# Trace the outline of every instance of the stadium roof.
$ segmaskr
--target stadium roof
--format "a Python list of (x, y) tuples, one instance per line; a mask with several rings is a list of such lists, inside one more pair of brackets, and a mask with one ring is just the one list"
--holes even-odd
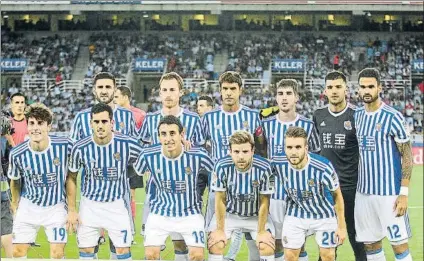
[(351, 11), (355, 12), (366, 11), (383, 11), (406, 12), (423, 12), (423, 1), (383, 0), (353, 0), (349, 1), (345, 0), (154, 0), (156, 1), (148, 0), (1, 0), (2, 11), (17, 11), (21, 12), (36, 11), (210, 11), (216, 13), (223, 11), (273, 12), (284, 11)]

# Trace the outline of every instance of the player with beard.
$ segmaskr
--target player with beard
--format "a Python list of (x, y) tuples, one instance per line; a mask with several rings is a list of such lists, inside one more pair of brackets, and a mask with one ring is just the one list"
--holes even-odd
[[(204, 115), (202, 121), (204, 131), (206, 140), (211, 143), (211, 155), (214, 160), (217, 160), (228, 155), (230, 151), (229, 140), (231, 136), (235, 131), (242, 130), (248, 131), (252, 135), (260, 128), (259, 111), (249, 108), (240, 104), (240, 98), (243, 90), (242, 85), (242, 77), (236, 72), (228, 71), (221, 74), (219, 79), (220, 90), (222, 102), (222, 106), (209, 112)], [(238, 231), (234, 229), (233, 238), (228, 253), (232, 255), (225, 258), (234, 259), (242, 243), (242, 237)], [(255, 242), (247, 232), (245, 235), (247, 244), (249, 249), (249, 260), (254, 261), (259, 260), (259, 253)], [(206, 228), (208, 231), (208, 226), (215, 211), (215, 201), (214, 190), (209, 191), (208, 205), (206, 215)]]
[[(111, 73), (105, 72), (101, 72), (96, 74), (93, 80), (93, 92), (96, 102), (100, 102), (109, 105), (113, 110), (113, 130), (122, 134), (124, 134), (137, 139), (138, 133), (134, 117), (131, 111), (125, 108), (115, 105), (114, 100), (114, 94), (116, 90), (116, 82), (115, 78)], [(91, 107), (81, 111), (76, 116), (73, 122), (70, 133), (70, 138), (75, 142), (92, 134), (91, 121)], [(112, 243), (110, 240), (110, 255), (112, 259), (116, 259), (116, 253)], [(104, 242), (104, 237), (99, 238), (99, 243)]]
[[(276, 84), (275, 92), (275, 96), (278, 108), (278, 113), (262, 118), (262, 134), (257, 136), (257, 141), (260, 145), (262, 155), (268, 157), (271, 161), (274, 156), (284, 152), (284, 136), (287, 130), (291, 126), (303, 127), (308, 135), (308, 144), (311, 152), (316, 153), (320, 151), (319, 137), (313, 122), (305, 117), (300, 115), (296, 111), (296, 105), (299, 100), (298, 88), (299, 88), (297, 81), (293, 79), (283, 79)], [(276, 240), (276, 260), (279, 261), (283, 260), (282, 231), (286, 208), (285, 196), (283, 182), (278, 175), (275, 180), (276, 184), (275, 193), (272, 195), (270, 205), (270, 212), (276, 232), (275, 236)], [(302, 248), (300, 255), (300, 261), (308, 261), (307, 252)]]
[[(179, 118), (183, 126), (184, 139), (182, 140), (186, 151), (190, 150), (192, 146), (202, 146), (205, 142), (200, 118), (197, 114), (184, 109), (180, 105), (180, 99), (182, 95), (184, 87), (183, 79), (176, 72), (170, 72), (162, 76), (159, 83), (160, 92), (159, 93), (162, 103), (162, 109), (152, 113), (148, 113), (145, 119), (140, 132), (140, 139), (146, 146), (160, 144), (160, 138), (158, 134), (158, 127), (159, 123), (164, 116), (172, 115)], [(171, 235), (174, 245), (175, 260), (188, 260), (188, 249), (182, 236), (177, 233), (172, 233)], [(156, 188), (152, 178), (149, 178), (146, 187), (146, 197), (143, 212), (143, 221), (142, 234), (144, 229), (150, 211), (149, 202), (153, 200), (155, 196)]]
[(330, 162), (325, 158), (319, 155), (308, 152), (307, 137), (306, 131), (302, 127), (290, 126), (286, 132), (285, 137), (285, 153), (280, 156), (275, 156), (271, 164), (275, 175), (280, 177), (284, 180), (283, 185), (286, 193), (287, 208), (282, 231), (282, 240), (284, 248), (284, 261), (298, 261), (301, 248), (305, 242), (305, 235), (314, 233), (316, 241), (319, 246), (320, 257), (324, 261), (335, 261), (335, 247), (343, 242), (346, 236), (346, 227), (344, 215), (344, 204), (336, 172)]
[(394, 251), (396, 261), (413, 261), (412, 257), (409, 251), (408, 240), (411, 236), (411, 231), (407, 209), (409, 188), (413, 165), (410, 137), (405, 127), (405, 122), (403, 114), (381, 101), (380, 95), (382, 88), (379, 71), (373, 68), (366, 68), (359, 73), (359, 95), (364, 102), (365, 106), (356, 110), (354, 117), (360, 157), (359, 164), (358, 183), (355, 204), (355, 217), (356, 239), (360, 242), (364, 242), (368, 260), (382, 261), (386, 260), (382, 246), (382, 239), (387, 237)]
[(235, 230), (239, 230), (249, 233), (256, 242), (258, 248), (260, 253), (260, 260), (265, 261), (271, 261), (275, 260), (274, 253), (274, 239), (272, 235), (274, 231), (272, 224), (269, 217), (269, 204), (270, 196), (274, 191), (274, 183), (270, 163), (265, 159), (258, 155), (254, 155), (254, 140), (253, 135), (246, 131), (236, 131), (231, 136), (229, 141), (230, 147), (230, 155), (222, 158), (216, 163), (211, 181), (211, 187), (216, 192), (215, 213), (209, 227), (211, 232), (208, 239), (209, 257), (208, 261), (222, 261), (227, 240)]
[(335, 168), (338, 175), (345, 206), (345, 213), (348, 236), (355, 256), (355, 261), (366, 261), (366, 256), (363, 244), (356, 242), (356, 236), (354, 214), (356, 189), (358, 181), (359, 150), (354, 121), (354, 116), (355, 108), (346, 101), (347, 90), (346, 77), (342, 72), (334, 71), (326, 75), (325, 82), (325, 95), (327, 96), (329, 104), (324, 107), (319, 109), (314, 112), (313, 120), (319, 134), (321, 145), (321, 155), (329, 159)]

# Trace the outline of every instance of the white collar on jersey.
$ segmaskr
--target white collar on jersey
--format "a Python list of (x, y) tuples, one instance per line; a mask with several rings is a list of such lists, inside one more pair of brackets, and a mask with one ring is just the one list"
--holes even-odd
[(349, 103), (346, 103), (346, 105), (344, 109), (342, 111), (338, 112), (332, 112), (330, 109), (330, 105), (327, 105), (328, 110), (331, 115), (335, 117), (337, 117), (345, 113), (349, 106)]
[(279, 119), (278, 114), (276, 114), (276, 118), (278, 122), (284, 125), (291, 125), (295, 123), (300, 117), (301, 116), (297, 113), (296, 112), (296, 116), (294, 120), (289, 122), (284, 122)]
[(42, 154), (49, 150), (51, 147), (51, 140), (49, 136), (48, 138), (48, 145), (45, 150), (41, 151), (36, 151), (32, 149), (31, 145), (30, 141), (31, 142), (29, 139), (28, 144), (29, 150), (33, 153), (38, 154)]
[(112, 133), (112, 137), (110, 141), (111, 142), (106, 143), (108, 144), (101, 145), (96, 143), (94, 139), (94, 135), (93, 137), (94, 134), (91, 135), (91, 139), (94, 144), (99, 147), (106, 147), (110, 145), (114, 140), (115, 136), (113, 132)]
[(233, 112), (227, 112), (224, 110), (222, 104), (220, 107), (220, 111), (225, 114), (228, 115), (233, 115), (239, 113), (243, 108), (243, 104), (242, 106), (240, 103), (239, 108), (237, 111)]
[[(179, 111), (175, 117), (179, 118), (183, 113), (184, 109), (181, 107), (179, 107)], [(168, 116), (164, 114), (163, 109), (163, 107), (160, 111), (161, 115), (164, 116)]]
[(185, 151), (184, 148), (185, 147), (182, 147), (182, 151), (181, 152), (179, 156), (178, 154), (178, 156), (174, 158), (170, 158), (166, 156), (165, 155), (164, 151), (163, 150), (163, 146), (161, 149), (161, 153), (164, 158), (170, 161), (176, 161), (180, 159), (183, 155)]
[(382, 100), (380, 106), (376, 111), (370, 112), (368, 112), (364, 106), (364, 110), (366, 115), (373, 115), (378, 113), (385, 105), (385, 104)]

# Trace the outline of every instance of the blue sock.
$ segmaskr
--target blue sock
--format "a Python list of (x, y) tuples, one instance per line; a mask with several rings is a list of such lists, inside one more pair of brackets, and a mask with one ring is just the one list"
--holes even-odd
[(131, 252), (127, 252), (129, 253), (121, 254), (117, 254), (117, 259), (120, 260), (132, 260)]

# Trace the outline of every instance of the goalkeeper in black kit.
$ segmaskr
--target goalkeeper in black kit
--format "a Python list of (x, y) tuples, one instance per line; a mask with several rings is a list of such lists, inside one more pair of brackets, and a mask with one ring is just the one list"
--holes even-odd
[(356, 232), (355, 229), (354, 212), (356, 188), (358, 180), (359, 151), (354, 121), (354, 116), (355, 108), (350, 104), (346, 100), (347, 91), (346, 76), (339, 71), (334, 71), (327, 74), (325, 81), (325, 93), (328, 99), (329, 104), (319, 109), (314, 112), (313, 120), (319, 134), (321, 146), (321, 150), (320, 154), (330, 160), (337, 172), (339, 179), (345, 207), (345, 215), (349, 240), (355, 255), (355, 261), (367, 261), (364, 245), (355, 241)]

